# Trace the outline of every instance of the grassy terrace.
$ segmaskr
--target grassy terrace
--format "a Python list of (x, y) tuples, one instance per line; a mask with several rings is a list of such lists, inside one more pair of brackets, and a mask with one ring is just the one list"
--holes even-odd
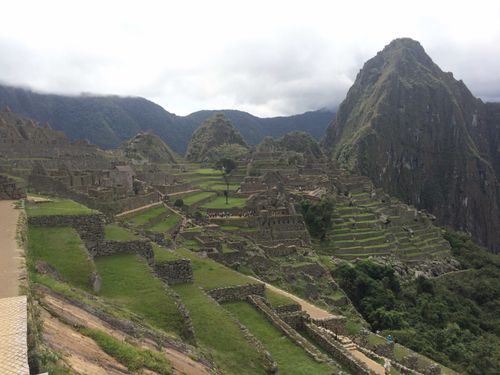
[(170, 250), (168, 250), (162, 247), (155, 243), (152, 243), (155, 261), (158, 262), (175, 260), (183, 258), (176, 253)]
[(158, 278), (154, 277), (145, 261), (138, 256), (130, 254), (121, 254), (95, 258), (97, 269), (102, 278), (102, 288), (99, 294), (123, 306), (142, 317), (150, 324), (169, 333), (177, 335), (181, 326), (181, 318), (177, 309), (174, 298), (167, 293), (165, 286)]
[(28, 264), (29, 268), (33, 273), (35, 265), (39, 261), (46, 261), (52, 266), (71, 284), (86, 291), (90, 291), (91, 287), (89, 281), (94, 268), (92, 260), (88, 257), (83, 243), (77, 233), (73, 228), (61, 227), (54, 228), (50, 227), (34, 227), (30, 226), (28, 230), (28, 251), (29, 255)]
[(236, 302), (224, 304), (225, 308), (236, 316), (240, 322), (244, 324), (264, 345), (270, 352), (274, 360), (277, 362), (280, 373), (294, 375), (323, 374), (331, 374), (337, 369), (325, 363), (317, 363), (303, 350), (277, 329), (261, 314), (249, 304), (246, 302)]
[(211, 192), (201, 192), (186, 196), (183, 200), (184, 204), (189, 206), (194, 204), (202, 200), (216, 195), (215, 193)]
[(162, 205), (158, 205), (160, 206), (153, 207), (130, 215), (125, 218), (125, 220), (134, 226), (142, 226), (148, 223), (148, 222), (166, 211), (165, 207)]
[(247, 198), (231, 197), (228, 198), (228, 202), (226, 205), (226, 199), (224, 196), (220, 196), (215, 199), (202, 205), (201, 207), (204, 208), (215, 208), (213, 209), (220, 208), (242, 208), (246, 205)]
[(150, 227), (149, 230), (150, 230), (154, 232), (162, 233), (167, 231), (174, 227), (176, 225), (181, 222), (181, 217), (175, 213), (173, 211), (170, 215), (158, 223)]
[(181, 217), (179, 215), (163, 206), (162, 204), (125, 217), (125, 221), (134, 227), (140, 227), (154, 232), (163, 233), (169, 230), (181, 221)]
[(246, 375), (265, 374), (262, 355), (256, 349), (245, 337), (237, 323), (225, 309), (210, 298), (196, 285), (196, 280), (200, 278), (195, 275), (195, 284), (184, 284), (171, 286), (181, 297), (184, 304), (188, 309), (193, 323), (197, 341), (201, 348), (210, 355), (221, 368), (224, 373), (233, 374), (242, 374)]
[(131, 241), (140, 239), (140, 237), (132, 233), (126, 229), (117, 225), (118, 224), (109, 224), (105, 226), (105, 239), (107, 240), (120, 241)]
[(46, 202), (41, 203), (37, 203), (27, 202), (26, 207), (27, 215), (30, 217), (44, 216), (61, 215), (88, 215), (97, 213), (97, 211), (91, 209), (74, 201), (67, 199), (61, 199), (51, 198), (51, 200)]

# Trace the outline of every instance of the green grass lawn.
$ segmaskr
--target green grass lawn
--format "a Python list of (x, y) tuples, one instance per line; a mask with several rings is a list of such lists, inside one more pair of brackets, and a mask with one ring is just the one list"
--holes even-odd
[(216, 174), (217, 175), (221, 175), (222, 173), (221, 171), (213, 168), (199, 168), (192, 171), (192, 173), (207, 175), (212, 175)]
[(212, 192), (201, 192), (194, 194), (190, 195), (183, 199), (184, 204), (189, 206), (209, 197), (215, 196), (216, 194)]
[(137, 213), (132, 214), (124, 219), (134, 226), (141, 226), (146, 224), (152, 219), (166, 212), (166, 208), (162, 205), (158, 205), (160, 206), (153, 207)]
[(180, 256), (176, 253), (170, 250), (168, 250), (162, 247), (157, 244), (153, 243), (152, 245), (154, 254), (154, 257), (156, 262), (165, 261), (177, 260), (183, 258)]
[(280, 373), (290, 375), (331, 374), (337, 369), (330, 365), (325, 363), (317, 363), (302, 349), (294, 343), (280, 331), (276, 328), (261, 314), (247, 302), (234, 302), (225, 304), (224, 307), (236, 316), (240, 322), (246, 326), (250, 331), (254, 335), (261, 341), (277, 363)]
[(52, 201), (40, 203), (35, 203), (27, 202), (26, 207), (27, 215), (30, 217), (46, 216), (59, 215), (88, 215), (97, 213), (97, 211), (91, 209), (81, 204), (71, 200), (67, 199), (60, 199), (52, 198), (51, 197)]
[(120, 241), (131, 241), (140, 239), (140, 237), (131, 232), (125, 228), (118, 226), (120, 225), (114, 224), (109, 224), (105, 226), (105, 239), (107, 240)]
[(215, 199), (202, 205), (201, 207), (204, 208), (242, 208), (246, 205), (247, 198), (234, 197), (230, 197), (228, 198), (228, 202), (226, 205), (226, 199), (224, 196), (220, 196)]
[(173, 212), (171, 212), (169, 216), (163, 219), (163, 220), (149, 228), (147, 229), (154, 232), (161, 233), (167, 232), (171, 229), (176, 225), (181, 222), (181, 217), (177, 214)]
[(95, 261), (97, 269), (102, 278), (102, 286), (100, 295), (120, 304), (133, 312), (142, 316), (150, 324), (169, 333), (176, 335), (180, 332), (181, 318), (174, 302), (174, 298), (166, 293), (165, 286), (158, 278), (154, 277), (145, 261), (137, 255), (129, 254), (120, 254), (96, 258)]
[(266, 298), (273, 307), (275, 307), (292, 304), (296, 304), (296, 302), (290, 298), (277, 293), (272, 291), (268, 289), (267, 288), (265, 292)]
[(194, 280), (195, 285), (200, 286), (207, 290), (210, 290), (215, 288), (253, 283), (257, 283), (255, 281), (227, 267), (208, 258), (202, 258), (185, 249), (179, 249), (175, 251), (184, 258), (191, 259), (192, 263)]
[(221, 306), (211, 299), (195, 284), (179, 284), (172, 287), (181, 297), (184, 304), (188, 309), (193, 323), (197, 341), (201, 348), (212, 356), (217, 364), (222, 369), (223, 373), (232, 374), (252, 375), (257, 374), (265, 374), (262, 357), (255, 347), (248, 342), (237, 324), (232, 318), (230, 314)]
[(30, 226), (28, 230), (28, 264), (32, 272), (33, 271), (37, 261), (43, 260), (47, 262), (58, 270), (61, 275), (70, 283), (76, 287), (89, 291), (91, 290), (90, 277), (94, 269), (94, 265), (87, 253), (83, 243), (78, 234), (73, 228), (65, 227), (40, 227)]

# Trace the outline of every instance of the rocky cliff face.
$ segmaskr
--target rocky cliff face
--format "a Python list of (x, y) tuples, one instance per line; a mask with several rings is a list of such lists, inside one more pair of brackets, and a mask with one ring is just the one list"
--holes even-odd
[(353, 171), (369, 176), (377, 186), (415, 206), (428, 209), (435, 214), (442, 225), (450, 225), (473, 234), (476, 239), (496, 251), (500, 250), (499, 192), (497, 174), (500, 170), (498, 145), (500, 138), (500, 106), (496, 104), (485, 104), (473, 96), (462, 81), (455, 80), (452, 74), (443, 72), (430, 58), (419, 43), (410, 39), (396, 39), (373, 58), (366, 62), (337, 112), (337, 116), (327, 130), (323, 144), (342, 165)]
[(194, 133), (187, 149), (186, 158), (191, 161), (196, 161), (200, 162), (210, 158), (213, 151), (222, 146), (235, 146), (239, 148), (247, 148), (247, 145), (240, 134), (229, 120), (221, 113), (217, 113), (202, 124)]

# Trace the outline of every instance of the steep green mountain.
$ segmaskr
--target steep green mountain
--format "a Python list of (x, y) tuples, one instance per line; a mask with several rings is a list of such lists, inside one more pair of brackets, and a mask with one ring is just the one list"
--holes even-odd
[(153, 133), (146, 133), (140, 132), (133, 138), (123, 144), (122, 149), (126, 157), (139, 162), (150, 163), (175, 163), (175, 158), (173, 153), (163, 140)]
[(499, 171), (499, 143), (500, 113), (498, 104), (485, 104), (473, 96), (462, 81), (455, 80), (452, 74), (443, 72), (431, 59), (418, 42), (407, 38), (394, 40), (373, 58), (366, 62), (349, 91), (334, 120), (328, 128), (323, 144), (344, 167), (370, 177), (377, 186), (413, 205), (427, 209), (436, 215), (440, 224), (449, 225), (472, 234), (481, 243), (496, 251), (500, 251), (500, 230), (498, 176), (494, 171)]
[(289, 117), (259, 118), (242, 111), (200, 111), (184, 117), (169, 113), (157, 104), (139, 97), (99, 96), (90, 95), (68, 96), (39, 93), (26, 89), (0, 85), (0, 110), (7, 106), (13, 111), (43, 123), (48, 121), (54, 129), (64, 131), (71, 140), (84, 139), (103, 148), (115, 148), (141, 131), (152, 131), (165, 141), (176, 153), (184, 154), (193, 132), (204, 121), (216, 112), (222, 112), (226, 114), (242, 134), (248, 143), (255, 144), (261, 141), (266, 135), (279, 136), (294, 130), (302, 130), (310, 132), (313, 136), (319, 139), (334, 114), (327, 110), (314, 111)]
[(187, 149), (186, 158), (191, 161), (197, 161), (199, 162), (214, 159), (217, 154), (224, 152), (225, 149), (231, 148), (233, 154), (239, 152), (238, 150), (244, 151), (248, 146), (241, 135), (229, 120), (225, 117), (223, 113), (216, 113), (202, 124), (194, 133)]

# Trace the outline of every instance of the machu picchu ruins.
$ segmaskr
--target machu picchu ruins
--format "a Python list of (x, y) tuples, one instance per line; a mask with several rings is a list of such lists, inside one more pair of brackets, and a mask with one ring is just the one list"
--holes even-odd
[[(325, 375), (422, 375), (495, 374), (500, 368), (500, 341), (498, 320), (500, 263), (497, 245), (498, 187), (494, 166), (480, 137), (463, 134), (465, 128), (449, 134), (460, 157), (440, 177), (407, 140), (399, 140), (390, 126), (402, 121), (411, 128), (406, 113), (426, 113), (417, 130), (409, 135), (413, 143), (429, 137), (426, 119), (438, 130), (442, 118), (458, 110), (464, 117), (450, 115), (458, 125), (474, 110), (478, 132), (489, 119), (498, 119), (496, 109), (469, 102), (463, 109), (443, 110), (427, 100), (434, 92), (457, 103), (470, 97), (466, 87), (439, 69), (416, 41), (403, 37), (392, 42), (363, 66), (336, 115), (331, 114), (318, 136), (316, 121), (323, 121), (326, 110), (308, 112), (303, 115), (261, 118), (236, 110), (200, 111), (187, 116), (174, 115), (144, 98), (84, 95), (67, 97), (0, 87), (0, 163), (0, 374), (52, 374)], [(394, 104), (395, 93), (409, 88), (413, 90)], [(433, 177), (430, 181), (417, 166), (425, 164)], [(447, 156), (431, 162), (449, 166)], [(447, 138), (435, 147), (451, 148)], [(82, 122), (72, 119), (78, 113)]]

